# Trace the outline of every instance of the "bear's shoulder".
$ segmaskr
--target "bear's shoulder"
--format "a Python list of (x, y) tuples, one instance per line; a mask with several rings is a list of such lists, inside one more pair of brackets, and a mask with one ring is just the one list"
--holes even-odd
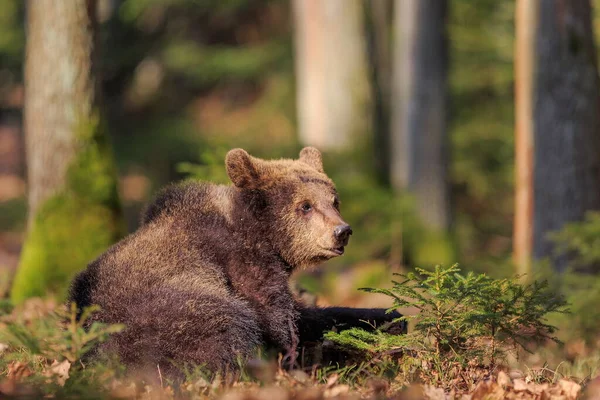
[(145, 225), (164, 216), (170, 215), (174, 215), (180, 212), (188, 213), (205, 211), (217, 208), (222, 209), (229, 203), (231, 187), (222, 185), (218, 185), (202, 182), (188, 181), (181, 183), (171, 184), (162, 189), (146, 207), (142, 214), (141, 221), (141, 225)]

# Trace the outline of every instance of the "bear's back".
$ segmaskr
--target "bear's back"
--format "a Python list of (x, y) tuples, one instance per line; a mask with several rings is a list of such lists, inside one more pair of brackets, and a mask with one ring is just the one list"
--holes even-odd
[(173, 361), (203, 364), (212, 369), (235, 367), (238, 353), (247, 356), (261, 343), (261, 331), (256, 313), (247, 301), (232, 293), (225, 271), (229, 255), (228, 242), (222, 239), (232, 235), (230, 189), (225, 186), (186, 184), (173, 186), (162, 191), (147, 209), (142, 226), (135, 232), (106, 251), (73, 281), (70, 299), (81, 308), (96, 303), (101, 309), (86, 322), (121, 323), (127, 325), (124, 331), (112, 336), (97, 349), (101, 352), (116, 353), (125, 364), (155, 370), (157, 365), (167, 375), (177, 375), (177, 366)]
[(183, 215), (189, 217), (192, 213), (198, 218), (210, 215), (223, 217), (225, 221), (229, 221), (232, 213), (232, 188), (228, 186), (189, 181), (170, 185), (160, 191), (146, 208), (143, 213), (141, 221), (141, 225), (145, 225), (161, 218), (176, 217), (180, 217)]
[(93, 304), (101, 305), (101, 318), (107, 322), (119, 322), (127, 313), (134, 312), (132, 306), (154, 295), (156, 287), (172, 285), (181, 289), (226, 295), (228, 289), (224, 271), (226, 249), (219, 251), (219, 237), (228, 235), (228, 215), (224, 215), (225, 206), (214, 201), (220, 197), (226, 198), (228, 187), (193, 183), (169, 186), (160, 192), (144, 213), (142, 226), (135, 232), (109, 249), (89, 265), (74, 281), (71, 288), (71, 299), (81, 307)]

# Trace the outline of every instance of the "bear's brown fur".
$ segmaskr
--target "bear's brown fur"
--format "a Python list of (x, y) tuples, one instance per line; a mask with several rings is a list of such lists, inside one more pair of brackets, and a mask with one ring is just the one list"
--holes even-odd
[(117, 353), (124, 363), (141, 367), (158, 365), (164, 370), (185, 363), (203, 364), (211, 369), (236, 368), (238, 357), (247, 357), (261, 344), (283, 351), (293, 364), (299, 342), (319, 339), (324, 331), (335, 325), (356, 326), (362, 318), (380, 323), (400, 315), (386, 315), (383, 310), (362, 310), (340, 308), (322, 309), (305, 307), (295, 300), (289, 288), (289, 276), (295, 269), (309, 267), (341, 254), (351, 232), (339, 213), (337, 193), (332, 181), (324, 174), (320, 151), (309, 147), (301, 151), (299, 160), (279, 160), (267, 161), (252, 157), (242, 149), (231, 150), (226, 157), (227, 172), (234, 185), (226, 186), (203, 183), (187, 183), (166, 187), (147, 208), (140, 229), (112, 247), (91, 264), (72, 283), (70, 300), (82, 307), (97, 303), (102, 309), (92, 318), (107, 323), (124, 323), (127, 328), (104, 343), (101, 350)]

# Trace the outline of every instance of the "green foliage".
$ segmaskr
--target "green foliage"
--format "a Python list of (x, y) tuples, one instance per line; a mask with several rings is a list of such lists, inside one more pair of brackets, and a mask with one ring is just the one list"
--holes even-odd
[(553, 321), (556, 325), (560, 327), (561, 339), (566, 341), (577, 340), (582, 340), (588, 344), (594, 346), (600, 345), (598, 341), (600, 333), (600, 309), (597, 304), (600, 304), (600, 277), (585, 274), (581, 274), (573, 272), (567, 272), (561, 275), (557, 284), (557, 291), (563, 294), (569, 303), (572, 313), (568, 315), (557, 315)]
[(413, 365), (419, 359), (425, 366), (421, 371), (430, 379), (448, 379), (447, 374), (440, 374), (457, 366), (460, 370), (481, 365), (493, 368), (505, 360), (509, 352), (519, 348), (528, 349), (528, 344), (548, 340), (559, 341), (554, 335), (556, 328), (546, 322), (547, 313), (566, 312), (566, 302), (550, 290), (546, 282), (535, 282), (529, 285), (520, 285), (517, 279), (493, 279), (484, 274), (471, 273), (460, 275), (457, 265), (449, 267), (436, 267), (433, 272), (421, 269), (405, 274), (396, 274), (404, 279), (395, 282), (391, 289), (363, 289), (368, 292), (384, 294), (394, 299), (393, 309), (408, 307), (418, 310), (418, 315), (404, 316), (398, 320), (416, 322), (413, 331), (403, 336), (395, 336), (382, 332), (371, 333), (357, 329), (327, 334), (327, 338), (341, 345), (375, 353), (398, 349), (403, 350), (406, 363)]
[(594, 345), (598, 344), (597, 340), (600, 333), (600, 310), (597, 306), (600, 302), (600, 278), (596, 275), (600, 267), (600, 212), (588, 212), (583, 221), (568, 223), (561, 230), (550, 235), (550, 239), (556, 244), (555, 251), (557, 255), (561, 255), (569, 258), (569, 269), (559, 276), (554, 276), (555, 286), (568, 300), (573, 311), (572, 315), (557, 318), (556, 322), (561, 328), (562, 335), (565, 340), (583, 339), (587, 344)]
[[(124, 329), (124, 325), (110, 325), (94, 322), (88, 327), (86, 326), (91, 315), (100, 309), (96, 306), (86, 308), (78, 320), (76, 307), (73, 303), (69, 309), (65, 307), (57, 309), (45, 318), (39, 318), (26, 324), (18, 320), (9, 321), (0, 333), (0, 341), (6, 343), (15, 348), (20, 348), (33, 355), (39, 355), (50, 360), (68, 360), (71, 364), (81, 360), (85, 354), (98, 344), (106, 340), (111, 334), (120, 332)], [(60, 328), (64, 324), (64, 329)]]
[(224, 164), (225, 155), (229, 149), (225, 147), (220, 146), (214, 149), (204, 150), (200, 152), (199, 163), (180, 163), (177, 168), (178, 172), (190, 175), (194, 179), (216, 183), (226, 184), (230, 183)]
[(471, 268), (493, 274), (496, 270), (495, 266), (509, 258), (511, 249), (513, 203), (514, 149), (514, 88), (513, 57), (514, 27), (514, 2), (504, 2), (492, 0), (466, 1), (451, 1), (449, 8), (450, 65), (449, 84), (451, 100), (450, 143), (452, 188), (455, 210), (455, 233), (461, 262), (468, 264)]
[[(204, 165), (203, 152), (209, 147), (223, 145), (228, 148), (242, 147), (259, 155), (271, 154), (279, 157), (296, 144), (294, 124), (294, 91), (292, 45), (290, 35), (288, 2), (279, 0), (123, 0), (108, 23), (104, 25), (103, 68), (118, 84), (113, 98), (107, 100), (116, 106), (111, 111), (111, 131), (114, 135), (116, 155), (121, 170), (143, 170), (155, 189), (182, 177), (178, 171), (188, 172), (186, 165), (178, 169), (179, 163), (199, 162)], [(130, 106), (129, 94), (138, 84), (137, 73), (150, 59), (159, 71), (158, 86), (143, 104)], [(188, 171), (193, 175), (199, 171)]]
[(325, 337), (344, 347), (351, 348), (374, 354), (381, 353), (391, 349), (403, 348), (406, 344), (405, 337), (388, 334), (380, 331), (369, 332), (359, 328), (352, 328), (339, 333), (333, 332), (328, 332)]
[(558, 255), (568, 255), (570, 258), (570, 267), (574, 270), (588, 269), (592, 267), (600, 265), (600, 212), (588, 212), (583, 222), (575, 222), (566, 224), (560, 231), (551, 234), (550, 237), (557, 245), (555, 250)]
[(24, 13), (24, 3), (20, 0), (5, 0), (0, 3), (0, 96), (4, 85), (16, 83), (21, 76), (21, 62), (24, 52), (24, 42), (25, 36), (22, 28), (22, 24)]
[(248, 6), (249, 0), (124, 0), (120, 8), (120, 13), (123, 18), (130, 21), (134, 21), (142, 17), (145, 11), (153, 7), (160, 7), (177, 6), (202, 12), (211, 11), (222, 17), (232, 14)]
[(166, 48), (163, 56), (166, 66), (174, 72), (182, 74), (192, 82), (202, 87), (208, 84), (213, 84), (225, 79), (236, 81), (252, 81), (264, 76), (269, 69), (269, 65), (286, 55), (286, 43), (280, 43), (268, 42), (262, 45), (242, 48), (230, 47), (218, 47), (214, 46), (209, 48), (199, 46), (193, 42), (176, 42)]
[(24, 228), (24, 223), (27, 211), (27, 206), (25, 198), (17, 198), (8, 201), (0, 202), (0, 226), (3, 230), (20, 231)]
[(23, 305), (17, 307), (10, 313), (0, 313), (0, 342), (8, 346), (0, 361), (0, 375), (6, 375), (7, 371), (18, 369), (26, 372), (20, 384), (26, 386), (30, 398), (44, 397), (50, 395), (57, 398), (106, 398), (104, 385), (109, 379), (113, 379), (120, 369), (115, 362), (97, 363), (90, 365), (83, 362), (83, 358), (88, 351), (104, 341), (111, 335), (122, 331), (123, 325), (109, 325), (96, 322), (89, 323), (90, 316), (99, 309), (90, 306), (77, 318), (77, 310), (75, 306), (54, 308), (38, 299), (32, 299)]

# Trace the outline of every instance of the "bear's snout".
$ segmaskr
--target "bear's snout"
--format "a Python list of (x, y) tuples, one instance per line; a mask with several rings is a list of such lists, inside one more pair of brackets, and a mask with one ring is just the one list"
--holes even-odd
[(348, 244), (349, 238), (352, 233), (352, 230), (349, 224), (343, 224), (335, 227), (334, 231), (334, 235), (337, 241), (341, 246), (345, 246)]

